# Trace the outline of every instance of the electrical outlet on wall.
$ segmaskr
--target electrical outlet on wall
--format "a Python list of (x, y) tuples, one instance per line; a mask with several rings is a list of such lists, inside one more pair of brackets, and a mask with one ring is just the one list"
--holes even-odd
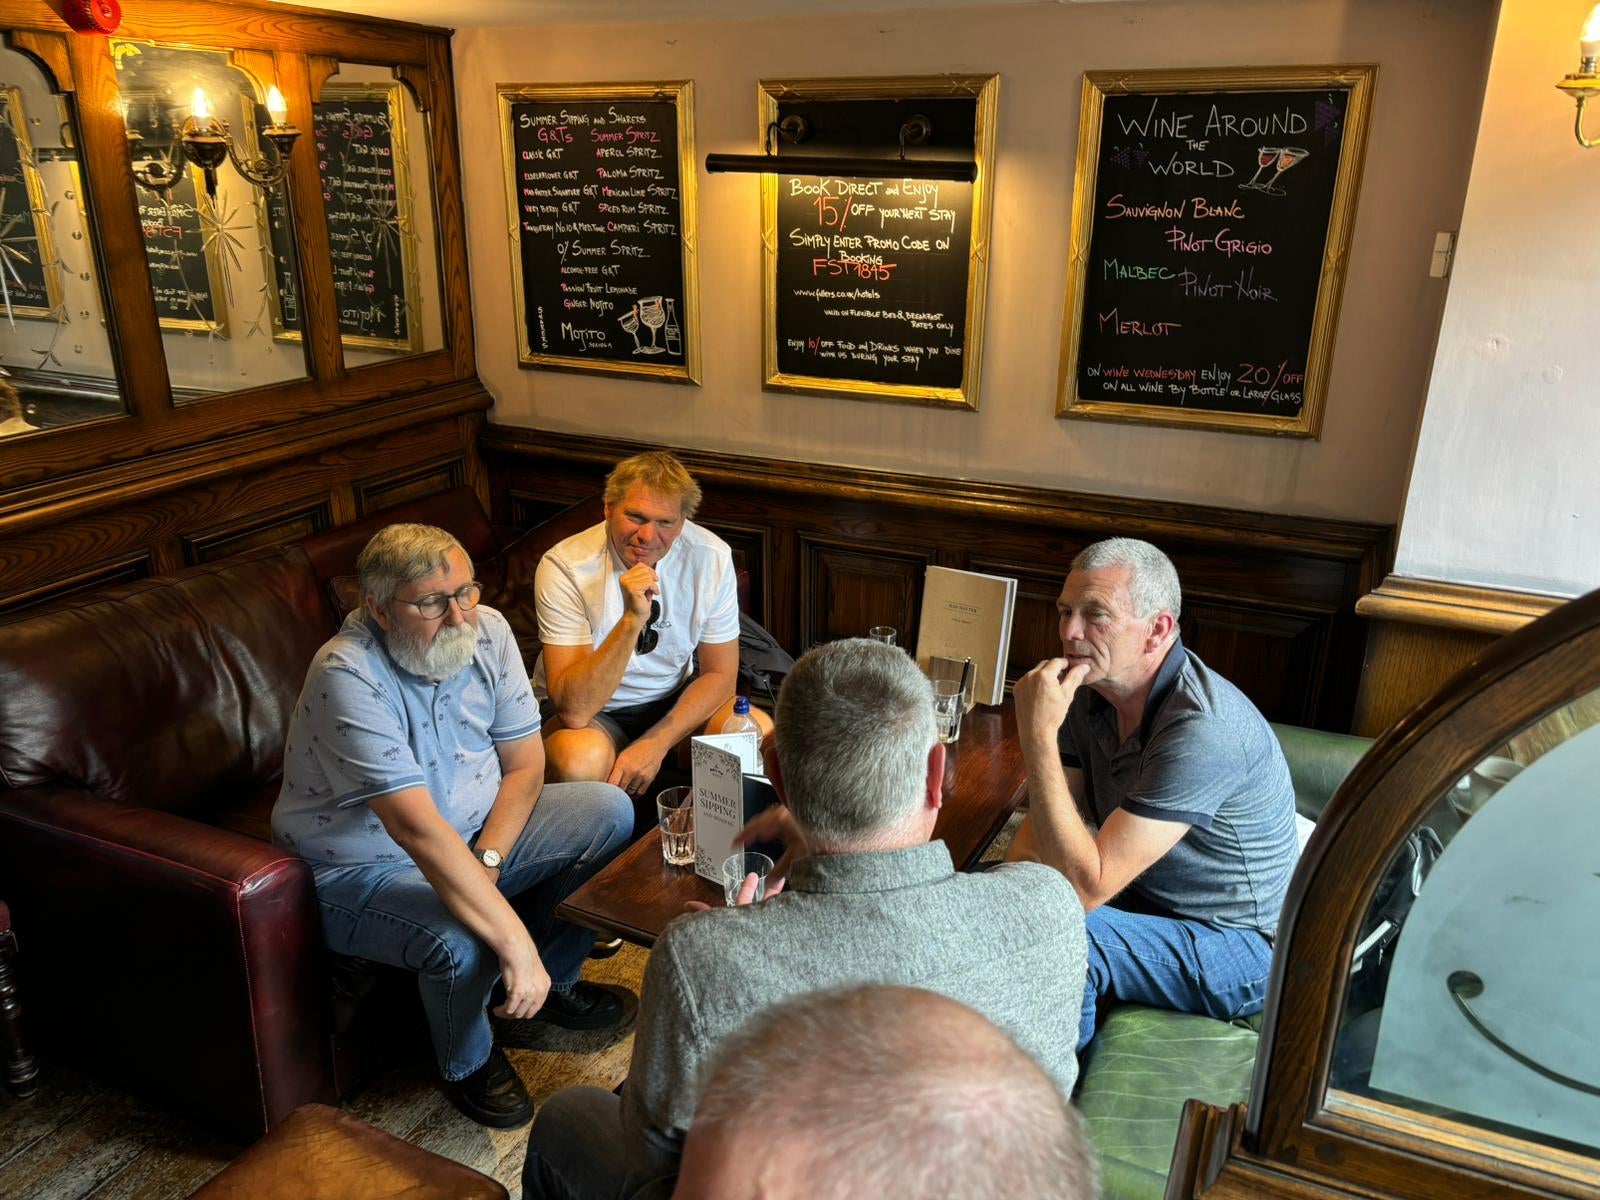
[(1435, 278), (1447, 278), (1450, 272), (1456, 236), (1454, 232), (1437, 232), (1432, 252), (1429, 275)]

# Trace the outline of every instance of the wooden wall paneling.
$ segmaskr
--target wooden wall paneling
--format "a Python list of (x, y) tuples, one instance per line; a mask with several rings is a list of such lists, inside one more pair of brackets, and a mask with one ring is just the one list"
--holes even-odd
[(338, 306), (318, 157), (314, 105), (324, 81), (337, 69), (337, 59), (326, 55), (310, 56), (280, 50), (272, 58), (289, 110), (288, 120), (303, 132), (291, 151), (291, 167), (283, 185), (287, 190), (293, 222), (299, 286), (303, 296), (301, 327), (309, 374), (316, 380), (342, 381), (345, 372)]
[(117, 557), (72, 574), (59, 577), (0, 596), (0, 620), (8, 619), (29, 610), (56, 604), (74, 595), (140, 579), (159, 573), (148, 553), (135, 553)]
[(1375, 738), (1431, 696), (1453, 675), (1474, 662), (1501, 634), (1445, 628), (1395, 621), (1373, 620), (1353, 723), (1353, 732)]
[(468, 258), (453, 70), (447, 36), (439, 35), (428, 39), (428, 81), (433, 91), (429, 111), (430, 149), (446, 343), (453, 357), (453, 367), (457, 378), (465, 378), (475, 372), (475, 349), (472, 334), (471, 297), (467, 269)]
[[(1366, 636), (1354, 604), (1386, 567), (1392, 531), (1389, 527), (1291, 517), (846, 468), (687, 449), (676, 451), (706, 490), (700, 519), (710, 525), (765, 531), (771, 556), (769, 629), (791, 653), (830, 637), (862, 634), (872, 624), (895, 624), (905, 645), (914, 643), (924, 569), (931, 562), (1015, 577), (1020, 582), (1007, 675), (1013, 681), (1042, 658), (1059, 653), (1054, 603), (1072, 555), (1089, 542), (1117, 534), (1147, 537), (1171, 554), (1186, 589), (1190, 639), (1205, 659), (1254, 698), (1272, 718), (1341, 731), (1350, 729)], [(611, 464), (646, 447), (614, 439), (488, 425), (480, 440), (496, 520), (519, 525), (594, 492)]]
[(888, 625), (897, 629), (899, 645), (913, 645), (925, 571), (933, 557), (933, 551), (909, 552), (897, 546), (837, 540), (801, 532), (800, 645), (805, 647), (846, 637), (864, 637), (872, 626)]
[(408, 470), (387, 472), (355, 482), (355, 491), (358, 509), (361, 516), (460, 486), (467, 481), (464, 457), (456, 456), (415, 465)]
[(769, 629), (773, 614), (769, 581), (771, 573), (771, 530), (767, 527), (706, 520), (700, 523), (726, 541), (731, 549), (735, 570), (746, 572), (748, 577), (747, 610), (753, 619)]
[(334, 526), (331, 501), (325, 497), (286, 510), (251, 514), (248, 518), (182, 535), (184, 565), (197, 565), (231, 557), (263, 546), (300, 541)]

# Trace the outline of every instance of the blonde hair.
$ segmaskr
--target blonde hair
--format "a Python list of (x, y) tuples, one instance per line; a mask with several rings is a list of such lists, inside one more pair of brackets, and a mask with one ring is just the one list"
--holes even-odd
[(0, 377), (0, 422), (24, 416), (19, 394), (15, 387), (5, 378)]
[(684, 518), (693, 518), (698, 509), (702, 496), (701, 489), (676, 457), (664, 451), (649, 451), (628, 458), (617, 464), (607, 477), (603, 496), (606, 504), (614, 505), (622, 501), (631, 488), (639, 484), (662, 495), (679, 497)]

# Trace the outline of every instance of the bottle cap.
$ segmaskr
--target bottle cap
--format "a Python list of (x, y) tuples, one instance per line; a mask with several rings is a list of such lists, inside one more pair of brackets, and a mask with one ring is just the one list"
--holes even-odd
[(735, 698), (733, 713), (743, 715), (748, 714), (750, 710), (750, 705), (748, 697), (741, 695)]

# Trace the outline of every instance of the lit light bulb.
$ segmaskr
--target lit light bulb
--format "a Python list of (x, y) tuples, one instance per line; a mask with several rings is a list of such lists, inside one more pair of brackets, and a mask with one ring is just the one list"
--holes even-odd
[(198, 121), (208, 121), (212, 116), (209, 103), (203, 89), (197, 88), (194, 94), (191, 115)]
[(266, 107), (273, 124), (280, 125), (285, 123), (287, 115), (287, 107), (284, 97), (276, 85), (269, 86), (266, 101)]
[(1600, 3), (1596, 5), (1590, 13), (1580, 35), (1580, 58), (1585, 59), (1594, 59), (1600, 56)]

